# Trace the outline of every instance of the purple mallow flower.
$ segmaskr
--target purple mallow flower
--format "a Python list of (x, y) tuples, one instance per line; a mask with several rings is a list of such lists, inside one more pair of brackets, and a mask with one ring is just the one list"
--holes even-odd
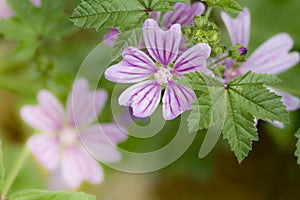
[(38, 106), (33, 106), (29, 105), (25, 106), (21, 109), (21, 116), (24, 121), (40, 133), (32, 136), (28, 142), (28, 148), (40, 163), (47, 169), (56, 174), (61, 174), (64, 184), (69, 188), (78, 188), (85, 179), (94, 185), (103, 181), (104, 175), (101, 167), (97, 161), (87, 152), (87, 150), (102, 161), (109, 162), (116, 162), (120, 160), (121, 156), (115, 145), (123, 141), (128, 137), (115, 124), (111, 123), (100, 124), (91, 122), (96, 120), (98, 115), (101, 111), (107, 99), (107, 93), (103, 90), (99, 90), (90, 92), (88, 82), (82, 78), (75, 81), (73, 87), (73, 91), (69, 95), (67, 105), (67, 110), (66, 114), (60, 102), (53, 94), (46, 90), (42, 90), (38, 95)]
[[(203, 13), (205, 9), (205, 5), (201, 2), (197, 2), (191, 5), (189, 4), (177, 3), (173, 6), (175, 11), (170, 11), (163, 15), (161, 22), (161, 27), (166, 30), (170, 28), (172, 24), (179, 24), (183, 26), (193, 25), (195, 16), (199, 16)], [(110, 30), (108, 34), (104, 35), (103, 41), (107, 46), (112, 47), (116, 39), (119, 34), (119, 32), (117, 28), (110, 28)], [(152, 17), (158, 22), (160, 21), (161, 13), (159, 12), (151, 12)], [(182, 45), (185, 44), (182, 39)]]
[[(132, 107), (133, 115), (142, 118), (150, 116), (158, 106), (161, 98), (161, 91), (164, 90), (164, 94), (162, 99), (163, 109), (163, 116), (167, 121), (175, 118), (186, 110), (191, 110), (191, 103), (195, 100), (196, 96), (193, 90), (175, 82), (182, 76), (187, 73), (195, 71), (201, 71), (206, 72), (206, 59), (210, 56), (211, 48), (206, 44), (198, 44), (188, 50), (178, 57), (179, 46), (182, 37), (181, 26), (177, 24), (172, 25), (169, 30), (165, 31), (160, 28), (155, 20), (149, 19), (144, 22), (143, 31), (145, 45), (151, 57), (146, 54), (142, 51), (133, 47), (128, 47), (124, 50), (122, 55), (123, 59), (120, 63), (112, 66), (105, 71), (105, 76), (108, 80), (119, 83), (138, 83), (126, 89), (120, 96), (119, 101), (120, 105)], [(154, 58), (155, 62), (150, 58)]]
[[(237, 64), (231, 59), (227, 59), (225, 62), (225, 66), (226, 70), (225, 75), (225, 82), (229, 82), (232, 78), (250, 71), (257, 73), (267, 73), (276, 75), (287, 70), (296, 65), (299, 61), (299, 52), (290, 52), (293, 46), (293, 40), (288, 34), (284, 33), (280, 33), (272, 37), (265, 42), (253, 52), (246, 62), (236, 68), (234, 65)], [(250, 36), (250, 13), (248, 9), (244, 8), (243, 12), (240, 13), (236, 19), (231, 18), (229, 15), (224, 12), (221, 13), (221, 17), (229, 33), (231, 40), (233, 46), (238, 43), (247, 48)], [(282, 98), (282, 101), (290, 111), (298, 109), (300, 101), (297, 97), (281, 91), (270, 88), (268, 88), (272, 91), (283, 97)]]
[(6, 0), (0, 0), (0, 19), (6, 19), (11, 17), (15, 15), (15, 13), (11, 8), (9, 4), (8, 4)]

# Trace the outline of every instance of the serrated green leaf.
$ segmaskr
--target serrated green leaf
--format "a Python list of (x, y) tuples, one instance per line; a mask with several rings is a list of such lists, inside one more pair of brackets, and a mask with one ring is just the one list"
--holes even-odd
[(126, 31), (119, 34), (114, 44), (111, 52), (112, 60), (117, 60), (121, 55), (124, 49), (129, 46), (138, 47), (139, 43), (140, 45), (140, 41), (142, 34), (142, 29), (133, 29)]
[(257, 129), (254, 124), (254, 117), (250, 114), (245, 111), (241, 110), (240, 105), (239, 107), (240, 102), (237, 102), (233, 96), (230, 96), (233, 94), (228, 93), (227, 100), (226, 119), (223, 130), (223, 138), (228, 140), (231, 149), (234, 153), (237, 158), (240, 164), (244, 158), (247, 157), (248, 153), (252, 150), (252, 141), (258, 141)]
[(281, 82), (281, 80), (277, 77), (271, 74), (256, 74), (250, 71), (248, 72), (235, 78), (229, 82), (230, 87), (231, 86), (244, 85), (257, 84), (261, 84), (261, 85), (265, 84), (270, 85), (268, 84), (273, 84)]
[(9, 196), (9, 199), (12, 200), (96, 200), (96, 197), (92, 195), (87, 194), (80, 192), (56, 192), (40, 190), (24, 190), (15, 193)]
[(203, 73), (195, 72), (191, 73), (190, 73), (183, 76), (179, 81), (180, 84), (187, 86), (193, 89), (194, 90), (204, 90), (208, 87), (219, 87), (224, 88), (224, 87), (223, 83), (212, 77)]
[(240, 12), (241, 10), (242, 12), (242, 8), (238, 2), (234, 0), (201, 0), (207, 2), (210, 6), (215, 7), (220, 7), (224, 8), (227, 12), (236, 13)]
[(297, 137), (296, 150), (294, 154), (297, 158), (297, 164), (300, 165), (300, 130), (299, 128), (295, 134), (296, 139)]
[(5, 178), (5, 169), (3, 161), (2, 147), (2, 143), (0, 140), (0, 191), (4, 190), (3, 189)]

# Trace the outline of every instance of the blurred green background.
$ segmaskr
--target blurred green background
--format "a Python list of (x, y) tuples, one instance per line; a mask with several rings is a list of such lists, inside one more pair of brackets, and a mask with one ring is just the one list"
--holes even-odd
[[(266, 123), (259, 122), (259, 131), (260, 141), (254, 143), (253, 150), (242, 164), (238, 164), (226, 141), (221, 138), (211, 153), (205, 158), (200, 160), (197, 156), (205, 132), (199, 132), (193, 144), (181, 158), (169, 166), (156, 172), (138, 175), (122, 173), (105, 167), (106, 179), (102, 185), (93, 186), (86, 183), (79, 189), (108, 200), (228, 200), (295, 200), (300, 199), (300, 170), (296, 163), (294, 155), (296, 140), (293, 134), (298, 129), (300, 120), (300, 111), (291, 112), (291, 124), (284, 129), (278, 129)], [(19, 110), (22, 105), (36, 103), (36, 93), (43, 88), (51, 90), (64, 102), (76, 73), (87, 54), (100, 42), (105, 32), (96, 32), (92, 30), (80, 30), (68, 22), (69, 29), (74, 29), (60, 40), (43, 42), (37, 53), (32, 56), (15, 59), (12, 55), (17, 42), (10, 40), (4, 40), (0, 33), (0, 131), (3, 144), (5, 164), (8, 170), (10, 169), (20, 151), (21, 147), (32, 132), (19, 118)], [(251, 53), (263, 42), (273, 35), (282, 32), (288, 32), (295, 41), (294, 50), (300, 51), (300, 23), (299, 0), (240, 0), (241, 5), (250, 9), (251, 13), (251, 35), (249, 49)], [(47, 188), (47, 172), (31, 157), (13, 186), (12, 191), (28, 188)], [(136, 151), (141, 151), (159, 144), (163, 144), (171, 139), (175, 122), (167, 122), (166, 129), (145, 143), (141, 140), (132, 138), (121, 146)], [(300, 65), (278, 76), (283, 80), (277, 87), (300, 97)], [(80, 0), (66, 0), (65, 12), (70, 14), (73, 8), (78, 4)], [(102, 121), (109, 121), (112, 117), (108, 106), (98, 119)], [(99, 86), (112, 92), (114, 84), (101, 79)], [(216, 21), (221, 23), (216, 9), (214, 14)], [(225, 29), (223, 39), (228, 40)]]

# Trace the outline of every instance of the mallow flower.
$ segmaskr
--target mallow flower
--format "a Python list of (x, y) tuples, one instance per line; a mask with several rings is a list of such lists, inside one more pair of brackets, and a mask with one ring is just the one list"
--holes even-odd
[(75, 81), (72, 92), (68, 96), (66, 113), (61, 103), (52, 93), (46, 90), (40, 91), (37, 97), (39, 104), (35, 106), (29, 105), (22, 107), (21, 112), (22, 119), (29, 125), (36, 130), (38, 134), (32, 135), (28, 142), (28, 147), (31, 152), (39, 162), (43, 166), (54, 174), (61, 174), (65, 186), (72, 189), (78, 188), (84, 180), (94, 184), (102, 182), (104, 178), (103, 170), (99, 164), (91, 155), (105, 162), (116, 162), (121, 159), (121, 155), (116, 146), (120, 142), (124, 141), (127, 137), (114, 123), (102, 123), (104, 124), (93, 123), (104, 106), (108, 96), (105, 90), (89, 91), (89, 85), (86, 79), (80, 78)]
[[(136, 83), (124, 91), (119, 98), (119, 104), (123, 106), (128, 106), (132, 108), (133, 115), (140, 118), (144, 118), (150, 116), (156, 109), (160, 101), (163, 89), (164, 93), (162, 98), (163, 116), (165, 120), (172, 120), (185, 111), (191, 109), (191, 104), (196, 98), (195, 92), (191, 89), (181, 85), (175, 82), (185, 74), (196, 71), (200, 71), (207, 72), (206, 65), (206, 60), (210, 55), (211, 49), (209, 45), (205, 44), (198, 44), (189, 49), (178, 57), (180, 42), (182, 37), (181, 26), (177, 24), (172, 25), (169, 30), (162, 30), (154, 19), (149, 19), (144, 22), (143, 29), (143, 38), (148, 52), (150, 56), (138, 49), (133, 47), (127, 47), (122, 54), (122, 61), (108, 68), (105, 72), (106, 79), (118, 83)], [(154, 62), (151, 58), (155, 60)]]
[[(299, 52), (290, 52), (293, 46), (293, 41), (291, 37), (286, 33), (279, 33), (269, 39), (257, 48), (250, 56), (245, 63), (241, 64), (240, 66), (236, 66), (237, 62), (236, 64), (232, 59), (227, 59), (225, 62), (225, 66), (226, 70), (225, 75), (225, 82), (229, 81), (233, 78), (237, 76), (245, 73), (249, 71), (252, 71), (256, 73), (267, 73), (276, 75), (287, 70), (296, 65), (299, 61)], [(248, 9), (244, 7), (244, 10), (238, 15), (236, 19), (233, 18), (224, 12), (221, 13), (221, 17), (228, 31), (233, 46), (237, 44), (241, 44), (245, 48), (247, 48), (249, 42), (250, 34), (250, 13)], [(268, 88), (282, 97), (282, 101), (286, 107), (289, 111), (295, 110), (299, 108), (299, 104), (300, 102), (298, 98), (288, 93), (271, 88)]]
[[(188, 4), (180, 3), (181, 2), (177, 3), (173, 6), (174, 10), (175, 11), (170, 11), (166, 13), (161, 17), (161, 12), (151, 12), (152, 17), (158, 22), (161, 20), (161, 27), (165, 30), (169, 29), (173, 24), (179, 24), (182, 26), (186, 26), (193, 25), (194, 23), (194, 17), (196, 16), (200, 16), (205, 10), (205, 5), (201, 2), (196, 2), (192, 4)], [(110, 30), (108, 34), (104, 35), (103, 41), (107, 46), (112, 47), (116, 39), (120, 32), (117, 28), (110, 28)]]

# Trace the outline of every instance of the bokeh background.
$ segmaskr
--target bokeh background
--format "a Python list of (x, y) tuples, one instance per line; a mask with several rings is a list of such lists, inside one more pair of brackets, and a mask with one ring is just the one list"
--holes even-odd
[[(83, 184), (80, 190), (97, 195), (100, 199), (109, 200), (225, 200), (295, 200), (300, 199), (300, 170), (294, 155), (296, 140), (294, 135), (300, 124), (300, 111), (291, 112), (291, 124), (281, 130), (263, 122), (259, 122), (259, 142), (253, 143), (253, 150), (241, 165), (237, 162), (226, 141), (221, 138), (211, 153), (204, 160), (197, 157), (205, 132), (199, 132), (193, 144), (183, 156), (171, 165), (161, 170), (145, 174), (129, 174), (116, 171), (104, 166), (106, 173), (106, 178), (103, 184), (92, 186), (87, 183)], [(5, 40), (0, 33), (0, 135), (3, 142), (3, 149), (6, 168), (9, 170), (15, 161), (22, 147), (32, 132), (21, 120), (19, 116), (19, 108), (25, 104), (36, 104), (36, 93), (41, 89), (48, 89), (57, 95), (64, 102), (81, 63), (87, 55), (96, 45), (100, 43), (105, 32), (96, 32), (92, 30), (80, 30), (69, 23), (70, 33), (58, 41), (45, 41), (34, 56), (15, 58), (13, 53), (17, 42), (10, 40)], [(241, 5), (250, 9), (251, 13), (251, 36), (249, 48), (250, 53), (271, 36), (281, 32), (288, 32), (294, 40), (294, 50), (300, 51), (300, 23), (299, 0), (240, 0)], [(27, 161), (24, 168), (13, 186), (12, 191), (28, 188), (44, 189), (49, 186), (48, 174), (31, 156)], [(159, 133), (146, 141), (131, 137), (122, 147), (138, 152), (146, 151), (152, 148), (164, 145), (174, 137), (177, 122), (166, 122), (166, 127)], [(278, 76), (283, 80), (277, 87), (300, 97), (300, 65)], [(65, 13), (70, 14), (73, 8), (78, 4), (80, 0), (66, 0)], [(99, 121), (110, 121), (112, 117), (109, 105), (99, 117)], [(101, 79), (98, 86), (112, 92), (115, 85)], [(224, 28), (219, 16), (219, 9), (213, 13), (217, 22)], [(228, 42), (228, 36), (224, 30), (223, 39)]]

